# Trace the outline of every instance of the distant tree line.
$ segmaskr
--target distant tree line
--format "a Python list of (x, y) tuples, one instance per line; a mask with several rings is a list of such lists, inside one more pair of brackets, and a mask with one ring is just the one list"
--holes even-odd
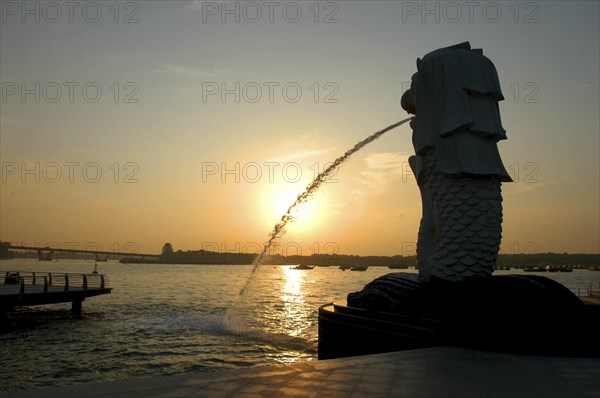
[(191, 251), (193, 250), (183, 251), (179, 250), (175, 251), (170, 243), (164, 243), (160, 257), (160, 263), (187, 264), (251, 264), (256, 257), (256, 253), (249, 253), (217, 252), (201, 250)]
[(498, 266), (509, 266), (512, 268), (521, 268), (544, 265), (558, 265), (556, 266), (569, 265), (596, 266), (600, 265), (600, 254), (579, 254), (557, 253), (548, 252), (550, 253), (524, 254), (500, 254), (497, 263)]
[[(313, 265), (337, 266), (342, 265), (392, 266), (399, 267), (413, 267), (417, 265), (416, 256), (364, 256), (340, 254), (314, 254), (310, 256), (284, 256), (277, 254), (266, 256), (264, 264), (297, 264), (302, 263)], [(256, 259), (257, 253), (216, 252), (201, 250), (175, 251), (171, 243), (164, 243), (159, 259), (129, 259), (130, 262), (185, 264), (250, 264)], [(594, 266), (600, 266), (600, 254), (582, 254), (551, 253), (523, 254), (499, 254), (497, 266), (516, 268), (521, 268), (550, 265), (562, 266), (567, 265)], [(9, 252), (10, 244), (1, 241), (0, 250), (0, 258), (4, 259), (15, 258), (37, 258), (37, 252)], [(53, 258), (58, 259), (91, 259), (89, 255), (68, 253), (54, 253)]]
[[(400, 255), (390, 256), (365, 256), (338, 254), (314, 254), (310, 256), (302, 256), (298, 255), (286, 256), (277, 254), (265, 256), (264, 264), (295, 264), (302, 263), (312, 265), (357, 265), (380, 266), (411, 267), (417, 267), (416, 256), (404, 256)], [(551, 253), (526, 254), (500, 254), (496, 265), (514, 268), (521, 268), (544, 265), (578, 265), (585, 266), (600, 265), (600, 254), (581, 254)], [(163, 246), (161, 260), (171, 263), (196, 264), (251, 264), (256, 258), (256, 253), (213, 252), (204, 250), (190, 251), (173, 251), (172, 245), (168, 243)]]

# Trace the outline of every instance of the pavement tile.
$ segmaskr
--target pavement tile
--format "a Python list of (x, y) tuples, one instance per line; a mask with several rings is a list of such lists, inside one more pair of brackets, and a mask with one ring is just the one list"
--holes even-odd
[(363, 382), (358, 382), (352, 392), (361, 392), (365, 395), (371, 396), (373, 394), (389, 394), (391, 388), (390, 384), (369, 383)]
[(292, 377), (290, 376), (300, 373), (294, 370), (284, 369), (279, 370), (275, 370), (259, 371), (251, 373), (244, 374), (243, 376), (237, 376), (241, 378), (248, 376), (255, 378), (269, 378), (281, 376), (284, 377)]
[(325, 384), (337, 382), (350, 382), (355, 383), (359, 376), (350, 374), (342, 373), (332, 373), (324, 380), (323, 384)]
[(333, 370), (347, 367), (348, 366), (346, 363), (339, 360), (325, 360), (317, 362), (316, 368), (321, 371)]
[(353, 390), (357, 382), (353, 380), (345, 382), (341, 381), (337, 382), (325, 382), (320, 385), (318, 390), (325, 389), (337, 391), (344, 391), (348, 392)]
[[(56, 388), (42, 388), (34, 390), (15, 390), (10, 392), (10, 398), (16, 397), (17, 398), (51, 398), (58, 397), (72, 398), (84, 396), (91, 397), (96, 397), (96, 392), (92, 384), (82, 384), (80, 385), (63, 386), (58, 392)], [(6, 392), (0, 390), (0, 396), (3, 398)]]
[(143, 394), (142, 396), (145, 398), (149, 398), (155, 396), (162, 398), (186, 398), (192, 396), (199, 388), (179, 386), (181, 387), (173, 387), (166, 391), (162, 391), (155, 395), (151, 395)]
[(307, 397), (314, 398), (346, 398), (348, 397), (350, 393), (348, 391), (344, 391), (328, 389), (319, 389), (319, 390), (312, 393)]
[(425, 371), (418, 371), (410, 369), (406, 370), (407, 369), (398, 369), (394, 374), (394, 380), (422, 380), (427, 378), (427, 372)]
[(232, 373), (233, 376), (238, 378), (257, 377), (268, 377), (280, 375), (292, 374), (297, 372), (297, 371), (285, 365), (271, 365), (267, 366), (260, 366), (253, 368), (241, 369)]
[(282, 386), (279, 386), (271, 384), (257, 383), (252, 383), (239, 390), (240, 393), (257, 394), (262, 394), (262, 396), (266, 396), (276, 391), (276, 390)]
[(303, 372), (307, 372), (318, 371), (319, 369), (316, 363), (315, 363), (311, 361), (311, 362), (300, 363), (300, 362), (288, 365), (289, 367), (290, 368), (296, 371)]
[(185, 374), (166, 376), (165, 378), (168, 383), (173, 386), (182, 385), (190, 386), (205, 385), (214, 382), (222, 382), (235, 380), (239, 379), (234, 375), (230, 374), (227, 370), (222, 373), (221, 372), (209, 373), (205, 373)]
[(365, 397), (369, 398), (388, 397), (458, 397), (462, 398), (479, 397), (505, 398), (510, 397), (581, 397), (600, 398), (600, 362), (595, 358), (562, 358), (523, 356), (445, 347), (433, 349), (417, 350), (335, 360), (265, 366), (212, 373), (199, 373), (101, 383), (90, 383), (72, 386), (6, 392), (0, 391), (2, 398), (56, 398), (82, 397), (129, 398), (240, 397), (244, 398), (263, 397)]
[(224, 391), (220, 390), (208, 389), (198, 389), (190, 395), (188, 396), (191, 398), (191, 397), (196, 398), (227, 398), (235, 395), (231, 395), (231, 392)]
[(327, 378), (329, 372), (310, 372), (306, 373), (299, 373), (292, 376), (288, 381), (288, 383), (295, 382), (307, 381), (312, 382), (316, 382), (320, 383)]
[[(126, 391), (115, 393), (110, 393), (106, 395), (99, 395), (96, 397), (125, 398), (184, 398), (188, 397), (196, 392), (198, 390), (196, 388), (184, 387), (175, 388), (171, 387), (167, 389), (155, 390), (148, 390)], [(88, 397), (83, 395), (79, 397)]]
[(426, 389), (420, 386), (414, 386), (400, 385), (394, 384), (396, 385), (392, 385), (389, 393), (391, 397), (406, 398), (413, 397), (424, 398), (426, 395)]
[(249, 384), (249, 380), (233, 380), (235, 381), (214, 382), (206, 385), (205, 388), (207, 389), (221, 391), (229, 392), (229, 393), (237, 391)]
[(342, 374), (357, 377), (361, 376), (364, 373), (365, 369), (364, 367), (360, 367), (356, 366), (358, 367), (347, 368), (338, 370), (333, 373), (338, 374)]
[(122, 380), (110, 382), (94, 383), (94, 387), (98, 395), (102, 395), (113, 394), (123, 392), (150, 390), (159, 390), (169, 386), (170, 385), (166, 378), (162, 377), (156, 377), (154, 378), (146, 378), (140, 379)]
[[(373, 363), (374, 362), (368, 361), (361, 361), (357, 358), (355, 356), (353, 360), (351, 360), (345, 361), (346, 368), (351, 368), (358, 367), (365, 368), (372, 365)], [(380, 362), (376, 362), (374, 363), (379, 363)]]
[(272, 394), (273, 397), (284, 398), (305, 398), (309, 396), (316, 391), (310, 391), (302, 390), (294, 388), (286, 387), (282, 387)]
[[(100, 397), (121, 398), (145, 398), (147, 395), (139, 391), (123, 391), (121, 392), (111, 393), (108, 395), (101, 395)], [(83, 396), (81, 397), (86, 397), (87, 398), (87, 396)], [(154, 395), (155, 397), (158, 395)]]
[(397, 365), (396, 361), (385, 361), (387, 362), (382, 362), (378, 363), (368, 364), (367, 368), (369, 369), (380, 370), (395, 370), (397, 366)]
[(420, 363), (415, 360), (416, 361), (412, 363), (410, 362), (411, 361), (398, 363), (398, 365), (396, 368), (396, 373), (402, 373), (411, 372), (416, 373), (414, 372), (427, 373), (429, 370), (429, 366), (428, 368), (427, 363)]
[(365, 392), (361, 391), (353, 391), (349, 396), (349, 398), (366, 398), (364, 397), (373, 398), (388, 398), (389, 396), (388, 394), (372, 393), (365, 394)]
[(292, 380), (284, 385), (284, 387), (289, 387), (298, 389), (302, 389), (307, 391), (311, 390), (311, 391), (316, 389), (319, 388), (322, 383), (322, 381), (318, 380)]
[(273, 385), (274, 386), (281, 386), (293, 379), (294, 375), (284, 375), (286, 376), (262, 377), (257, 377), (253, 382)]
[(363, 374), (358, 380), (359, 383), (388, 385), (386, 386), (388, 386), (392, 384), (394, 380), (392, 376), (383, 376), (369, 375)]

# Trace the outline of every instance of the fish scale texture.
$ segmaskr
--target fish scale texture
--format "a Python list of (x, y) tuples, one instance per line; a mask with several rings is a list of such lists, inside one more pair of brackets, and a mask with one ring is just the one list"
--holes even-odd
[[(458, 281), (478, 277), (491, 275), (496, 262), (502, 235), (502, 207), (501, 184), (496, 178), (480, 178), (454, 177), (438, 172), (435, 155), (435, 151), (429, 151), (424, 155), (425, 169), (424, 185), (431, 194), (436, 221), (435, 231), (429, 232), (431, 239), (430, 247), (425, 258), (425, 264), (419, 264), (421, 275), (427, 279), (434, 277), (452, 281)], [(418, 246), (417, 250), (424, 249)]]

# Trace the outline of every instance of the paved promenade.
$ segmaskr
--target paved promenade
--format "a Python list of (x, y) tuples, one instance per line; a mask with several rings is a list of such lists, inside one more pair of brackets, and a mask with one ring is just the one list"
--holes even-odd
[(7, 392), (0, 391), (2, 398), (91, 397), (135, 398), (168, 397), (238, 397), (242, 398), (261, 397), (364, 397), (368, 398), (389, 397), (514, 397), (552, 397), (600, 397), (600, 358), (536, 357), (487, 352), (448, 347), (433, 348), (323, 361), (313, 361), (284, 365), (265, 366), (212, 373), (188, 374), (104, 383), (92, 383), (63, 387)]

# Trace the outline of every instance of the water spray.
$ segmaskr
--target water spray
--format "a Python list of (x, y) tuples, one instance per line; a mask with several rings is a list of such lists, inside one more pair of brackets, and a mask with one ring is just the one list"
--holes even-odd
[(261, 264), (269, 250), (273, 242), (285, 233), (285, 226), (290, 222), (294, 220), (292, 213), (295, 208), (307, 202), (311, 196), (319, 187), (323, 182), (327, 181), (337, 168), (353, 154), (380, 137), (385, 133), (411, 120), (415, 116), (411, 116), (387, 127), (371, 135), (358, 143), (339, 157), (329, 166), (319, 174), (315, 178), (307, 187), (303, 193), (299, 194), (293, 204), (290, 205), (286, 212), (275, 225), (270, 235), (261, 252), (256, 258), (253, 263), (253, 268), (249, 278), (239, 293), (240, 297), (244, 295), (245, 292), (252, 280), (257, 267)]

